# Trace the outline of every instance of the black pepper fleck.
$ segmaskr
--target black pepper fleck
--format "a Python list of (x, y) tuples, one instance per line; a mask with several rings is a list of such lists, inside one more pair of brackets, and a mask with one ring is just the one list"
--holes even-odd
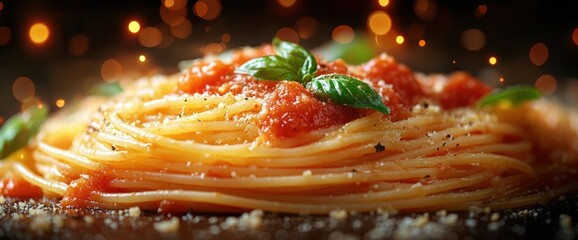
[(385, 147), (380, 143), (379, 143), (374, 146), (376, 153), (382, 152), (385, 151)]

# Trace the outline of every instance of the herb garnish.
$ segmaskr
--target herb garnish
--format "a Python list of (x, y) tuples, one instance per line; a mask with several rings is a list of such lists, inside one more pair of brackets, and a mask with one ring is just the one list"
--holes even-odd
[(25, 146), (30, 138), (34, 136), (43, 122), (47, 118), (48, 110), (46, 106), (39, 106), (37, 107), (31, 107), (24, 111), (11, 117), (4, 123), (0, 129), (0, 158), (3, 158), (7, 156), (11, 153)]
[(299, 45), (273, 38), (273, 46), (278, 55), (272, 55), (251, 59), (238, 68), (235, 73), (248, 74), (259, 80), (295, 81), (302, 84), (318, 98), (323, 101), (329, 100), (335, 104), (351, 106), (357, 108), (365, 108), (377, 110), (385, 114), (389, 114), (390, 110), (387, 106), (383, 104), (381, 96), (370, 86), (366, 83), (358, 79), (346, 75), (338, 74), (327, 74), (316, 76), (317, 68), (317, 63), (315, 57), (311, 52)]
[(503, 101), (507, 101), (511, 103), (516, 106), (526, 101), (531, 100), (539, 99), (541, 96), (540, 92), (535, 88), (530, 86), (520, 85), (516, 85), (500, 90), (498, 90), (484, 97), (477, 102), (476, 107), (482, 108), (487, 106), (491, 106)]

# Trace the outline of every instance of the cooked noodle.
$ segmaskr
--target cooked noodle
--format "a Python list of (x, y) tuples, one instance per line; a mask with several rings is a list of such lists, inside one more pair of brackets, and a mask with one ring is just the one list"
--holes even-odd
[[(255, 209), (289, 213), (326, 213), (336, 209), (364, 212), (380, 209), (395, 211), (464, 210), (474, 205), (509, 208), (540, 203), (577, 189), (576, 159), (564, 162), (545, 155), (529, 130), (528, 119), (514, 120), (507, 117), (511, 112), (498, 108), (482, 110), (471, 107), (444, 109), (431, 103), (426, 109), (418, 103), (407, 117), (395, 121), (378, 112), (372, 112), (348, 122), (310, 131), (288, 138), (265, 137), (258, 118), (267, 102), (265, 97), (230, 93), (216, 94), (209, 92), (187, 93), (179, 90), (178, 77), (156, 77), (148, 80), (142, 80), (112, 99), (87, 98), (84, 106), (56, 114), (44, 126), (31, 146), (10, 156), (2, 168), (3, 175), (21, 178), (33, 185), (41, 188), (44, 194), (61, 197), (63, 206), (90, 207), (117, 209), (139, 206), (143, 209), (170, 211), (234, 212)], [(517, 114), (535, 111), (534, 103), (528, 103), (514, 110)]]

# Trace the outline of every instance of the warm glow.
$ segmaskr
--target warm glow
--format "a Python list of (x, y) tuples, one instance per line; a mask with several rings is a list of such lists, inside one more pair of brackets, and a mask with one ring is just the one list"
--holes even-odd
[(14, 96), (18, 101), (23, 102), (24, 102), (33, 98), (35, 94), (35, 86), (31, 79), (27, 78), (29, 77), (22, 76), (20, 77), (19, 77), (13, 82), (12, 87), (12, 92)]
[(420, 47), (424, 47), (426, 45), (426, 41), (422, 39), (420, 40), (419, 40), (418, 44)]
[(482, 17), (486, 14), (487, 10), (487, 5), (479, 5), (477, 9), (476, 10), (476, 17), (480, 18)]
[(228, 43), (230, 41), (231, 37), (232, 36), (228, 33), (224, 33), (221, 37), (221, 41), (224, 43)]
[(59, 108), (65, 107), (64, 106), (65, 104), (65, 100), (63, 99), (57, 99), (55, 103), (55, 105)]
[(145, 62), (146, 60), (146, 56), (144, 55), (140, 55), (138, 59), (139, 59), (140, 62)]
[(491, 65), (495, 65), (497, 62), (497, 58), (493, 56), (491, 57), (490, 57), (488, 61)]
[(296, 3), (296, 0), (277, 0), (278, 3), (282, 6), (288, 8), (292, 6)]
[(473, 51), (477, 51), (481, 49), (485, 46), (486, 42), (485, 35), (481, 30), (475, 29), (468, 29), (461, 34), (461, 42), (463, 47), (468, 50)]
[(578, 45), (578, 28), (576, 28), (572, 34), (572, 41), (574, 41), (574, 44)]
[[(3, 2), (0, 2), (0, 11), (3, 10), (4, 6)], [(0, 121), (0, 123), (1, 123), (1, 122)]]
[(389, 5), (389, 0), (378, 0), (378, 2), (381, 7), (385, 7)]
[(74, 36), (69, 40), (69, 42), (68, 49), (71, 55), (76, 56), (80, 56), (85, 54), (88, 50), (90, 44), (90, 40), (86, 35), (82, 34), (78, 34)]
[(160, 17), (163, 22), (170, 26), (175, 26), (181, 24), (186, 18), (187, 13), (187, 9), (185, 8), (177, 9), (171, 8), (167, 8), (163, 6), (161, 6), (159, 10)]
[(392, 23), (390, 16), (386, 13), (382, 11), (375, 11), (368, 17), (368, 21), (367, 23), (369, 28), (374, 34), (379, 35), (385, 35), (391, 29)]
[(139, 22), (132, 20), (134, 21), (132, 21), (128, 24), (128, 28), (131, 33), (138, 33), (140, 30), (140, 26)]
[(9, 28), (5, 26), (1, 26), (0, 29), (0, 46), (4, 46), (9, 44), (11, 37), (11, 32)]
[(220, 14), (222, 10), (222, 8), (220, 0), (198, 0), (193, 7), (193, 10), (194, 14), (201, 18), (205, 20), (213, 20), (217, 18)]
[(148, 27), (143, 29), (142, 29), (139, 34), (139, 41), (143, 46), (148, 47), (155, 47), (159, 45), (162, 41), (162, 34), (160, 30), (156, 28), (152, 27)]
[(164, 0), (164, 7), (165, 7), (174, 11), (184, 9), (182, 8), (186, 7), (188, 1), (186, 0)]
[(538, 66), (543, 65), (547, 60), (549, 56), (549, 52), (547, 46), (543, 43), (535, 43), (531, 48), (529, 54), (530, 61), (535, 65)]
[(299, 43), (300, 41), (299, 35), (298, 34), (294, 29), (287, 27), (286, 27), (278, 30), (275, 36), (285, 41), (291, 41), (289, 42)]
[(117, 81), (121, 78), (122, 72), (122, 68), (121, 64), (117, 61), (113, 59), (108, 59), (102, 64), (101, 69), (101, 75), (104, 80), (108, 82), (113, 82)]
[(396, 37), (396, 43), (399, 44), (403, 44), (405, 40), (403, 36), (399, 35)]
[(30, 27), (29, 32), (29, 36), (31, 41), (35, 44), (42, 44), (47, 41), (48, 38), (50, 34), (50, 31), (48, 27), (45, 23), (35, 23)]
[(211, 54), (215, 55), (219, 54), (225, 50), (225, 45), (221, 43), (211, 43), (201, 48), (201, 51), (203, 55), (207, 55)]
[(535, 87), (543, 94), (546, 95), (550, 95), (554, 93), (556, 91), (557, 87), (557, 81), (553, 76), (546, 74), (544, 74), (537, 79), (535, 83)]
[(355, 34), (353, 30), (350, 26), (345, 25), (341, 25), (334, 28), (334, 29), (332, 33), (332, 37), (335, 42), (345, 44), (350, 42), (354, 39), (355, 35)]
[(298, 33), (300, 38), (304, 39), (308, 39), (314, 35), (317, 31), (319, 27), (319, 23), (318, 22), (315, 18), (307, 16), (298, 19), (295, 24), (295, 28)]
[(174, 0), (165, 0), (164, 2), (164, 6), (168, 8), (170, 8), (174, 6), (175, 2)]
[(192, 26), (191, 22), (187, 19), (184, 19), (181, 23), (175, 26), (170, 26), (170, 31), (174, 37), (181, 39), (185, 39), (190, 36), (190, 35), (192, 32)]
[(452, 64), (456, 64), (456, 60), (452, 60)]
[(419, 17), (425, 20), (430, 20), (434, 18), (437, 13), (437, 7), (436, 3), (432, 0), (416, 0), (414, 4), (414, 11), (418, 17)]
[(499, 80), (500, 83), (504, 83), (505, 80), (504, 77), (500, 77)]

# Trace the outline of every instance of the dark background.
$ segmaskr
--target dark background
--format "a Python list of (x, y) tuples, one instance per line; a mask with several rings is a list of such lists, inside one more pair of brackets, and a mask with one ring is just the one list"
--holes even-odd
[[(388, 13), (392, 20), (392, 30), (384, 36), (377, 38), (380, 46), (375, 46), (378, 52), (385, 51), (414, 70), (429, 73), (446, 73), (456, 70), (470, 71), (492, 85), (499, 85), (498, 78), (503, 77), (504, 85), (522, 83), (533, 85), (540, 76), (548, 74), (555, 78), (557, 83), (555, 94), (566, 102), (578, 107), (578, 46), (572, 35), (578, 27), (578, 1), (511, 0), (507, 1), (425, 1), (435, 10), (429, 18), (420, 17), (415, 7), (424, 0), (409, 1), (391, 0), (386, 7), (380, 6), (377, 0), (367, 1), (314, 1), (296, 0), (295, 4), (287, 8), (280, 5), (278, 1), (245, 1), (221, 0), (221, 13), (214, 20), (204, 20), (192, 11), (197, 0), (188, 0), (186, 7), (186, 18), (192, 25), (192, 33), (184, 39), (174, 38), (167, 30), (163, 35), (164, 42), (158, 47), (145, 47), (139, 41), (138, 34), (129, 33), (127, 26), (131, 20), (139, 20), (142, 29), (146, 27), (168, 28), (159, 14), (163, 1), (78, 1), (0, 0), (0, 27), (8, 27), (10, 34), (9, 40), (0, 46), (0, 122), (19, 111), (22, 103), (13, 96), (12, 83), (20, 76), (27, 76), (35, 85), (35, 97), (53, 109), (57, 109), (56, 99), (64, 99), (67, 103), (84, 94), (91, 86), (104, 81), (100, 71), (103, 63), (108, 59), (114, 59), (122, 65), (123, 79), (132, 79), (142, 76), (176, 73), (178, 61), (201, 57), (211, 42), (227, 49), (249, 45), (254, 46), (269, 42), (280, 28), (293, 27), (301, 17), (309, 16), (316, 20), (318, 27), (308, 39), (300, 39), (300, 44), (313, 49), (332, 41), (332, 31), (336, 26), (347, 25), (355, 29), (357, 37), (364, 36), (374, 45), (376, 37), (367, 28), (368, 15), (378, 10)], [(459, 37), (466, 29), (480, 29), (485, 35), (485, 45), (478, 51), (466, 50)], [(28, 34), (29, 26), (38, 21), (46, 23), (50, 29), (50, 36), (44, 44), (38, 46), (31, 43)], [(548, 60), (538, 67), (530, 61), (529, 52), (535, 43), (543, 43), (549, 48)], [(69, 50), (71, 38), (80, 34), (90, 39), (87, 50), (81, 54), (74, 54)], [(406, 41), (401, 45), (395, 43), (395, 35), (403, 35)], [(490, 65), (487, 59), (494, 55), (498, 60), (497, 65)], [(421, 38), (428, 42), (423, 48), (417, 45)], [(488, 9), (484, 14), (479, 13), (480, 5)], [(144, 62), (137, 61), (140, 54), (148, 59)], [(223, 34), (230, 36), (230, 40), (223, 41)]]

